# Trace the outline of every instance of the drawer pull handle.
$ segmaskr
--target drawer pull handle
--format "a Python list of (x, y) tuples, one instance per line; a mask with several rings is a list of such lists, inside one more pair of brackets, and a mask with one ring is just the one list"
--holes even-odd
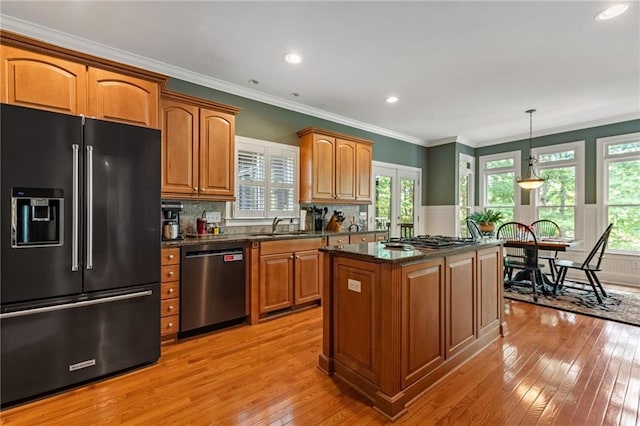
[(169, 288), (168, 291), (169, 295), (170, 294), (174, 293), (174, 289), (173, 288)]
[(170, 260), (174, 259), (174, 255), (172, 254), (171, 253), (168, 257), (169, 261)]

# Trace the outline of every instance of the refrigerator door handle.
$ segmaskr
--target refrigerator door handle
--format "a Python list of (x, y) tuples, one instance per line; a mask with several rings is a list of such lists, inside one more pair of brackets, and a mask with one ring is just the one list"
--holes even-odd
[(79, 208), (78, 202), (79, 198), (79, 144), (72, 144), (73, 162), (72, 185), (72, 238), (71, 271), (78, 271), (79, 267)]
[(153, 294), (153, 290), (146, 290), (133, 293), (114, 296), (65, 304), (48, 306), (44, 307), (6, 313), (0, 314), (0, 319), (4, 319), (31, 315), (43, 313), (88, 306), (114, 302), (124, 300), (150, 296)]
[(87, 178), (86, 182), (87, 186), (87, 226), (86, 255), (86, 269), (88, 270), (93, 269), (93, 150), (94, 150), (93, 146), (87, 146), (87, 160), (86, 158), (87, 166)]

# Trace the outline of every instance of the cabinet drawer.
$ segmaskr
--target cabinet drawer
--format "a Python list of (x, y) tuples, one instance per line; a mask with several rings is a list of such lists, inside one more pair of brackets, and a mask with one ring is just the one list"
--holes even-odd
[(180, 292), (179, 291), (179, 281), (172, 282), (162, 283), (161, 288), (161, 300), (179, 297)]
[(180, 260), (180, 248), (165, 248), (167, 249), (162, 249), (161, 254), (161, 263), (164, 267), (164, 265), (170, 265), (179, 264)]
[(180, 269), (179, 265), (166, 265), (161, 267), (161, 282), (178, 281), (180, 278), (179, 273)]
[(349, 238), (351, 244), (366, 243), (371, 242), (375, 242), (376, 238), (376, 234), (374, 233), (368, 233), (366, 234), (358, 234), (350, 235)]
[(165, 299), (161, 301), (161, 315), (162, 317), (174, 315), (179, 315), (180, 299), (178, 298), (168, 298), (170, 299)]
[(349, 244), (349, 236), (347, 235), (343, 235), (339, 236), (331, 236), (327, 237), (328, 243), (326, 244), (330, 247), (340, 246)]
[(176, 333), (179, 331), (179, 315), (171, 315), (173, 316), (161, 317), (161, 335), (164, 335)]

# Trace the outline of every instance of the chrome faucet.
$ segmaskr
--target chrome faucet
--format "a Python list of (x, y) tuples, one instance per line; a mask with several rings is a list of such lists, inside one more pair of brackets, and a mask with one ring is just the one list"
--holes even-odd
[(272, 233), (275, 233), (276, 231), (277, 224), (282, 220), (277, 217), (274, 217), (272, 224)]

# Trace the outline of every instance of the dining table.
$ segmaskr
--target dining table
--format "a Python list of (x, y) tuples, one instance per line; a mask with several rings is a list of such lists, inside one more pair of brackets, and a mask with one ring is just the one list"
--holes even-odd
[[(505, 247), (524, 248), (526, 257), (530, 259), (528, 248), (532, 248), (537, 246), (538, 250), (551, 251), (557, 252), (561, 251), (565, 251), (570, 248), (578, 245), (581, 241), (571, 238), (560, 238), (556, 237), (552, 238), (548, 237), (542, 237), (535, 242), (533, 241), (509, 240), (504, 240), (503, 246)], [(550, 280), (546, 274), (542, 273), (541, 276), (543, 283), (542, 289), (544, 293), (549, 293), (553, 292), (552, 288), (555, 287), (556, 283)], [(520, 280), (525, 272), (521, 271), (516, 274), (514, 281)]]

